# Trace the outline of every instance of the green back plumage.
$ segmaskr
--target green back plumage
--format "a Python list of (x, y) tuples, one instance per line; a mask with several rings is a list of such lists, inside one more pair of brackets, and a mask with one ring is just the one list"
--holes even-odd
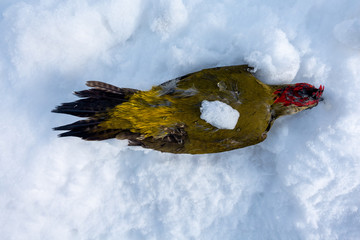
[[(162, 151), (181, 153), (208, 153), (225, 151), (258, 143), (266, 138), (266, 133), (271, 118), (270, 107), (273, 101), (270, 87), (257, 80), (248, 70), (248, 66), (231, 66), (204, 70), (175, 79), (153, 88), (149, 91), (140, 91), (134, 94), (128, 101), (116, 106), (105, 114), (100, 114), (106, 119), (97, 126), (101, 129), (125, 129), (137, 134), (136, 140), (139, 145), (156, 149)], [(203, 100), (213, 101), (218, 100), (229, 105), (240, 113), (240, 118), (234, 130), (218, 129), (200, 118), (200, 105)], [(174, 142), (167, 138), (180, 131), (184, 134), (180, 137), (182, 141), (177, 141), (174, 148)], [(125, 138), (121, 133), (120, 138)]]

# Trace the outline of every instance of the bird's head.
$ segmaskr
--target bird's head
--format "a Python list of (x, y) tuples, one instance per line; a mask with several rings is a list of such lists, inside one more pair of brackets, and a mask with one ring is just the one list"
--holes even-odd
[(278, 106), (281, 110), (282, 108), (281, 115), (291, 114), (307, 109), (309, 109), (316, 106), (319, 101), (323, 100), (322, 95), (324, 90), (324, 86), (320, 85), (319, 89), (307, 83), (298, 83), (291, 85), (287, 85), (277, 88), (274, 92), (275, 97), (274, 98), (274, 105)]

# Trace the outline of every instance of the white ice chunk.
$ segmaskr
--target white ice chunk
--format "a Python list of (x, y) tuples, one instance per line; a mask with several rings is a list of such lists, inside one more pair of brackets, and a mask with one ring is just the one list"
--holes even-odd
[(210, 101), (204, 100), (201, 105), (200, 110), (201, 113), (200, 118), (204, 120), (210, 124), (220, 129), (234, 129), (238, 121), (240, 114), (238, 111), (227, 104), (220, 101)]

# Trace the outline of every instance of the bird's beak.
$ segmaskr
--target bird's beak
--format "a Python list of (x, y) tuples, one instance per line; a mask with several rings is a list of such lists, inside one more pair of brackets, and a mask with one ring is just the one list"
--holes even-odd
[(318, 99), (318, 101), (323, 101), (324, 99), (322, 96), (324, 90), (324, 86), (322, 85), (320, 85), (320, 86), (316, 94), (316, 95)]

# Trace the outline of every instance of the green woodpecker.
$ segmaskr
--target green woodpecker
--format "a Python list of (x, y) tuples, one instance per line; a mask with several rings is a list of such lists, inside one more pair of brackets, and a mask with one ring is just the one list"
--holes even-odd
[(147, 91), (125, 88), (119, 88), (105, 83), (94, 81), (86, 82), (90, 89), (74, 93), (82, 99), (69, 103), (65, 103), (55, 108), (52, 112), (69, 114), (87, 118), (71, 124), (58, 127), (53, 130), (66, 130), (58, 136), (75, 136), (87, 140), (102, 140), (112, 138), (127, 139), (130, 146), (140, 146), (164, 152), (198, 154), (223, 152), (256, 144), (265, 140), (274, 120), (283, 115), (293, 114), (316, 106), (321, 99), (324, 87), (316, 88), (309, 84), (303, 83), (284, 85), (267, 85), (255, 78), (247, 65), (206, 69), (168, 81)]

